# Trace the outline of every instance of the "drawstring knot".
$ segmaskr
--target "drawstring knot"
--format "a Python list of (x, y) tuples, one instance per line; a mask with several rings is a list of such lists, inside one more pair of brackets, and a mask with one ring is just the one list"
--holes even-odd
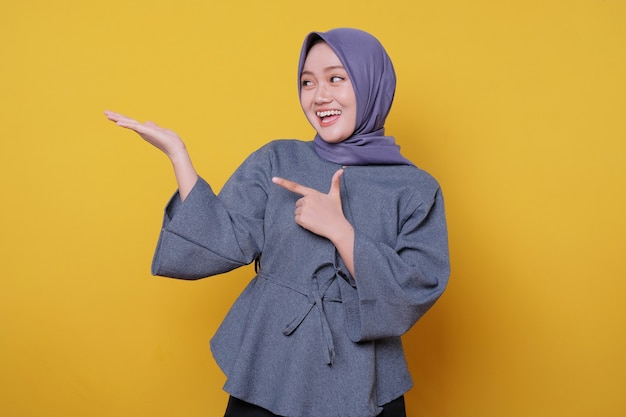
[(333, 264), (324, 264), (316, 269), (312, 277), (313, 289), (305, 294), (307, 298), (308, 304), (285, 328), (282, 333), (289, 337), (300, 325), (304, 321), (314, 308), (318, 311), (319, 320), (322, 333), (326, 346), (324, 353), (326, 363), (331, 366), (333, 365), (335, 356), (335, 347), (329, 323), (324, 308), (325, 293), (341, 271), (335, 267), (335, 272), (331, 278), (320, 289), (318, 281), (317, 273), (323, 268), (329, 265), (334, 266)]

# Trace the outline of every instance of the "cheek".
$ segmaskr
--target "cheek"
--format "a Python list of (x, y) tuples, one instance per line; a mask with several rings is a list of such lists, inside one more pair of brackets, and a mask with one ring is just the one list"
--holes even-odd
[(356, 113), (356, 103), (353, 96), (347, 94), (342, 97), (341, 103), (345, 110), (351, 113)]
[(306, 91), (302, 91), (300, 95), (300, 103), (302, 107), (302, 108), (306, 110), (310, 108), (312, 100), (312, 96), (310, 92)]
[(344, 102), (344, 114), (346, 121), (352, 123), (354, 128), (355, 126), (356, 128), (356, 120), (357, 118), (356, 103), (352, 96), (352, 101), (350, 97), (349, 96)]
[(349, 91), (346, 87), (346, 90), (342, 92), (341, 97), (341, 104), (344, 106), (345, 110), (351, 112), (350, 117), (356, 119), (356, 109), (357, 105), (356, 102), (356, 98), (352, 89), (350, 87)]

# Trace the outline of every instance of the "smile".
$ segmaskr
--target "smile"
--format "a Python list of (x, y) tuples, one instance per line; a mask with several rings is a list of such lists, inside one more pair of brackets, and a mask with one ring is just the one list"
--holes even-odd
[(320, 111), (316, 112), (316, 115), (321, 118), (327, 117), (330, 116), (340, 115), (343, 113), (339, 110), (329, 110), (325, 111)]
[(322, 127), (328, 126), (332, 124), (338, 120), (342, 113), (340, 110), (327, 110), (323, 111), (319, 111), (315, 114), (320, 118), (320, 122)]

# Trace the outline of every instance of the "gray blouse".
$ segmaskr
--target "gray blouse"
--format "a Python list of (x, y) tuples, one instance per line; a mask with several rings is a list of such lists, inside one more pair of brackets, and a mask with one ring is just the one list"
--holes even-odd
[(312, 142), (280, 140), (271, 142), (249, 156), (231, 177), (217, 197), (205, 180), (200, 179), (182, 204), (176, 193), (168, 204), (152, 268), (152, 274), (185, 279), (197, 279), (225, 272), (256, 261), (257, 273), (236, 301), (211, 341), (212, 353), (227, 379), (224, 389), (233, 396), (258, 405), (282, 416), (299, 417), (373, 417), (381, 411), (380, 406), (404, 394), (412, 385), (400, 338), (437, 300), (446, 286), (449, 274), (448, 242), (442, 193), (436, 180), (420, 169), (407, 165), (346, 167), (341, 180), (341, 194), (344, 213), (355, 229), (354, 259), (356, 279), (352, 278), (331, 242), (300, 227), (294, 220), (295, 202), (301, 197), (271, 182), (272, 177), (278, 176), (327, 193), (333, 176), (340, 166), (317, 157)]

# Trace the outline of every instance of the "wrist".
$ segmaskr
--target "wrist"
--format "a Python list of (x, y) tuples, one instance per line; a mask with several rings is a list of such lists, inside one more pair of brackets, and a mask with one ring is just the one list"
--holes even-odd
[(346, 219), (341, 226), (334, 228), (335, 232), (331, 240), (337, 248), (345, 244), (351, 244), (354, 240), (354, 229), (350, 223)]
[(190, 157), (184, 144), (183, 145), (178, 147), (172, 151), (168, 152), (168, 156), (174, 165), (177, 165), (181, 163), (184, 163), (190, 160)]
[(351, 276), (356, 279), (354, 265), (354, 256), (355, 234), (354, 228), (346, 219), (344, 226), (339, 227), (335, 236), (333, 242)]

